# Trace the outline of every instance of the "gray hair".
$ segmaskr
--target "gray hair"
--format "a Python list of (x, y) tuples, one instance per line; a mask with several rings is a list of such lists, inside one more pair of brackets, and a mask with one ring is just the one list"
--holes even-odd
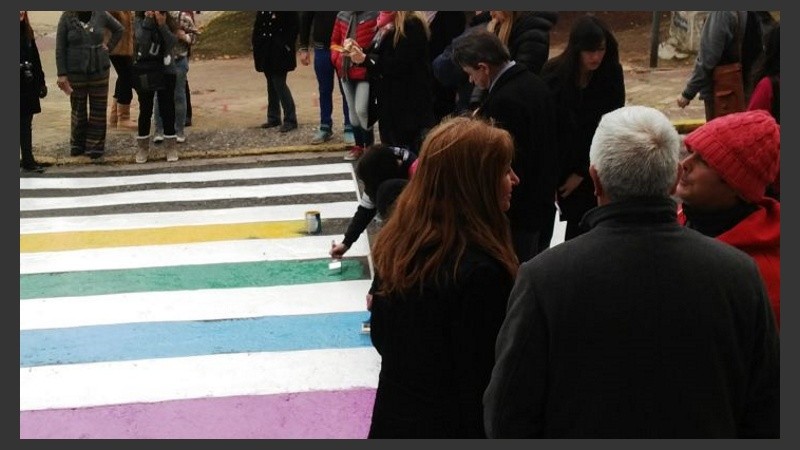
[(479, 63), (483, 63), (493, 66), (500, 66), (507, 62), (511, 59), (509, 50), (495, 34), (481, 27), (476, 27), (456, 38), (452, 42), (452, 60), (460, 66), (473, 68), (477, 67)]
[(677, 177), (677, 167), (679, 160), (680, 138), (675, 128), (664, 114), (653, 108), (642, 106), (627, 106), (605, 114), (602, 118), (595, 132), (590, 149), (590, 162), (595, 168), (606, 194), (611, 201), (619, 201), (639, 197), (668, 197)]

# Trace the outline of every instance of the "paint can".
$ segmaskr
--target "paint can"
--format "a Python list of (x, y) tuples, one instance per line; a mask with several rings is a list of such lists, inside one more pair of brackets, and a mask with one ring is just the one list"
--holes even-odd
[(307, 233), (313, 235), (320, 234), (322, 230), (321, 229), (321, 219), (319, 211), (306, 211), (305, 216), (307, 227)]

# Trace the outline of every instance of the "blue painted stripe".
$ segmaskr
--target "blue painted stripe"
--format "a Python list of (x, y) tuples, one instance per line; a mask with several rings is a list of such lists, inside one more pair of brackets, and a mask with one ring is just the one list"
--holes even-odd
[(360, 333), (360, 323), (368, 318), (369, 313), (365, 311), (343, 313), (294, 316), (271, 316), (248, 319), (124, 324), (42, 330), (20, 331), (20, 368), (47, 365), (104, 362), (233, 353), (310, 350), (315, 349), (371, 347), (370, 336)]

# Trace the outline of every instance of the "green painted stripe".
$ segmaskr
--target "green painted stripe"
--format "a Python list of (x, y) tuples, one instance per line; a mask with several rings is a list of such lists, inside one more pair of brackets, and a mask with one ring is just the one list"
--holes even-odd
[(135, 269), (20, 275), (20, 300), (39, 298), (98, 295), (131, 292), (168, 291), (195, 289), (213, 289), (306, 284), (345, 280), (368, 279), (370, 275), (365, 258), (343, 259), (341, 273), (330, 275), (328, 268), (329, 259), (296, 261), (268, 261), (163, 267)]

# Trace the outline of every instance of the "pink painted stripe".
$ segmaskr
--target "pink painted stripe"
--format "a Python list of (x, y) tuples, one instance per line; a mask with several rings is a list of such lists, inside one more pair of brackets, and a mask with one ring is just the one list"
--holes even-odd
[(124, 439), (168, 438), (187, 439), (283, 439), (306, 438), (358, 439), (367, 437), (376, 389), (355, 389), (343, 391), (324, 391), (261, 396), (244, 396), (182, 400), (73, 409), (30, 411), (20, 411), (20, 439), (69, 439), (80, 438), (103, 439), (115, 438)]

